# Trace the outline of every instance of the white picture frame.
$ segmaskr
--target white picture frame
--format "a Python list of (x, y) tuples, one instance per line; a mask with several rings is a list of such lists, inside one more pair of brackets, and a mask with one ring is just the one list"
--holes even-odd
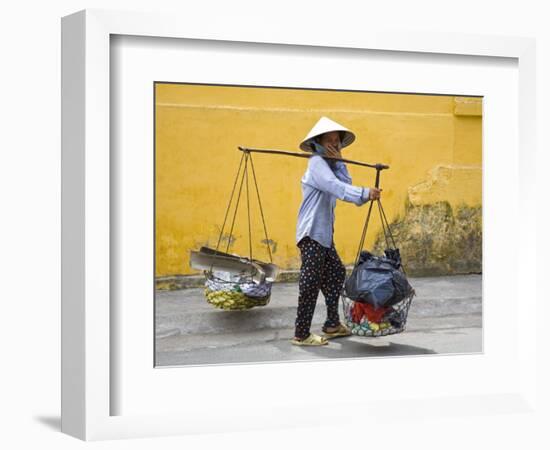
[[(283, 32), (260, 24), (240, 28), (222, 21), (207, 29), (200, 21), (169, 14), (86, 10), (64, 17), (62, 21), (62, 415), (62, 432), (86, 440), (145, 437), (216, 431), (252, 430), (273, 427), (314, 425), (325, 419), (344, 421), (356, 417), (352, 403), (346, 405), (348, 413), (332, 414), (323, 410), (314, 419), (304, 414), (307, 410), (282, 401), (268, 410), (234, 413), (233, 420), (213, 423), (206, 408), (169, 413), (148, 413), (112, 415), (112, 394), (119, 387), (112, 377), (111, 366), (118, 355), (113, 353), (111, 338), (116, 331), (110, 304), (113, 282), (110, 278), (110, 203), (112, 176), (110, 169), (110, 37), (114, 35), (276, 44), (432, 54), (517, 58), (519, 83), (518, 111), (519, 185), (512, 198), (522, 219), (517, 225), (522, 237), (521, 247), (514, 248), (514, 257), (535, 262), (536, 236), (528, 231), (536, 227), (534, 184), (529, 170), (535, 165), (535, 42), (529, 38), (437, 33), (398, 33), (381, 30), (353, 31), (340, 24), (341, 32), (329, 36), (321, 30), (288, 29)], [(461, 397), (421, 394), (425, 405), (436, 405), (441, 416), (466, 415), (472, 413), (472, 404), (476, 413), (495, 414), (504, 409), (520, 413), (536, 413), (536, 328), (532, 326), (517, 336), (517, 351), (521, 365), (513, 382), (503, 392), (491, 393), (468, 391)], [(415, 396), (394, 398), (387, 406), (370, 411), (373, 416), (383, 410), (385, 417), (419, 414), (426, 410)], [(529, 320), (526, 310), (535, 311), (537, 294), (534, 286), (526, 286), (522, 293), (524, 307), (517, 316), (517, 327)], [(529, 278), (534, 266), (519, 265), (514, 286)], [(278, 365), (254, 366), (254, 371), (261, 376), (280, 369)], [(303, 367), (303, 374), (314, 376), (312, 365)], [(239, 417), (250, 417), (249, 422), (239, 421)], [(181, 377), (190, 376), (192, 372), (182, 372)], [(378, 361), (387, 366), (395, 363)]]

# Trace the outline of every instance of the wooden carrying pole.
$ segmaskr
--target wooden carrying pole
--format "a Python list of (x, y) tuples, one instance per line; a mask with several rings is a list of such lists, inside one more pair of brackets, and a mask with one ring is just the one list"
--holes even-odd
[[(275, 154), (279, 154), (304, 158), (310, 158), (313, 154), (302, 153), (298, 153), (286, 151), (271, 149), (265, 149), (251, 148), (239, 146), (239, 150), (245, 152), (253, 152)], [(373, 168), (377, 170), (378, 174), (380, 170), (389, 169), (388, 165), (378, 163), (376, 164), (370, 164), (352, 160), (345, 159), (335, 158), (328, 156), (323, 156), (323, 158), (328, 159), (339, 160), (351, 164), (367, 167)]]

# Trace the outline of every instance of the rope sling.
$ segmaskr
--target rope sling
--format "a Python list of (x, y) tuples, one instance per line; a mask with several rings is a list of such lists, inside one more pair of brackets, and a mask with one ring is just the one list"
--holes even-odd
[[(390, 245), (388, 239), (388, 233), (390, 237), (394, 248), (397, 248), (395, 241), (388, 222), (380, 199), (376, 199), (376, 201), (378, 208), (385, 240), (387, 247), (390, 248)], [(360, 254), (363, 249), (366, 235), (370, 219), (372, 208), (375, 201), (371, 201), (369, 207), (362, 233), (359, 245), (354, 263), (354, 267), (356, 266), (360, 256)], [(375, 186), (378, 190), (380, 182), (380, 171), (381, 170), (377, 169), (376, 179)]]

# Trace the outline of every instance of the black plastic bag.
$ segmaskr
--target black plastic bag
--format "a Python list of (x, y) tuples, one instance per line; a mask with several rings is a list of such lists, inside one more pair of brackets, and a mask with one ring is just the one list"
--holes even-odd
[(412, 287), (409, 283), (403, 271), (400, 270), (401, 264), (399, 249), (387, 249), (384, 256), (375, 256), (367, 251), (362, 251), (357, 264), (353, 270), (350, 276), (346, 281), (344, 287), (344, 294), (354, 301), (371, 304), (374, 308), (387, 307), (397, 304), (412, 293)]

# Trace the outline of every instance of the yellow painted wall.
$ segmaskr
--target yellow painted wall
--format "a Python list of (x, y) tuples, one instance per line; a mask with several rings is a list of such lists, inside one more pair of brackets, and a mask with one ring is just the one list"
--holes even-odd
[[(357, 137), (352, 145), (343, 149), (343, 157), (371, 163), (382, 162), (390, 165), (391, 169), (382, 172), (383, 203), (389, 221), (403, 213), (407, 198), (414, 206), (447, 200), (453, 208), (461, 204), (481, 206), (481, 98), (284, 89), (174, 84), (156, 84), (156, 276), (197, 273), (189, 264), (189, 252), (205, 245), (215, 248), (242, 153), (236, 146), (281, 149), (300, 152), (298, 145), (319, 118), (325, 115), (353, 130)], [(307, 159), (252, 153), (269, 236), (272, 241), (273, 262), (285, 269), (297, 269), (300, 265), (299, 252), (295, 244), (296, 219), (301, 200), (300, 180), (307, 166)], [(338, 201), (336, 209), (335, 244), (344, 264), (351, 264), (354, 259), (368, 208)], [(234, 232), (235, 242), (230, 248), (231, 252), (248, 256), (248, 230), (244, 193)], [(253, 251), (254, 258), (268, 260), (257, 201), (251, 196)], [(348, 164), (354, 185), (373, 186), (375, 170)], [(371, 246), (380, 228), (378, 216), (373, 217), (364, 248)]]

